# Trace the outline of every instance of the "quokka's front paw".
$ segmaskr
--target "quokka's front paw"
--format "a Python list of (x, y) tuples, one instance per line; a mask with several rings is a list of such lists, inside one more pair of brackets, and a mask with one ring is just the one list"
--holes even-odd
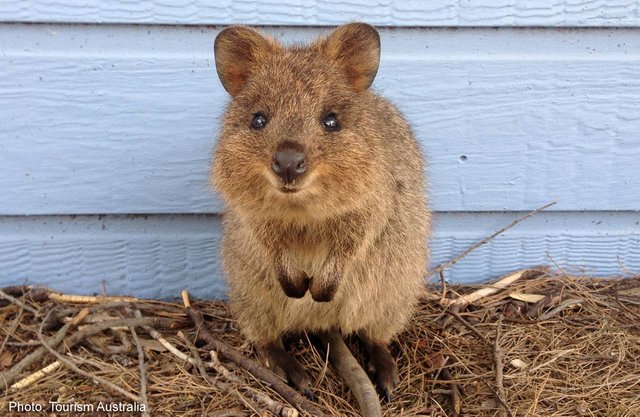
[(296, 273), (292, 276), (281, 269), (277, 271), (277, 273), (279, 282), (284, 292), (288, 297), (295, 298), (303, 298), (309, 288), (310, 278), (303, 272)]
[(309, 290), (314, 301), (319, 302), (330, 302), (334, 297), (337, 291), (340, 280), (340, 273), (334, 272), (324, 276), (315, 277), (311, 280)]

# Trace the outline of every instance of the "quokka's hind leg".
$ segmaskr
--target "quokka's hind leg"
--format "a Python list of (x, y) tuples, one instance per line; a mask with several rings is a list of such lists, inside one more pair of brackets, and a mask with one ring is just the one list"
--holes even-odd
[(369, 356), (368, 368), (370, 373), (375, 376), (376, 383), (378, 387), (382, 392), (386, 401), (390, 402), (392, 393), (399, 381), (398, 371), (396, 362), (389, 351), (387, 343), (366, 337), (361, 337)]
[(276, 373), (287, 380), (291, 384), (312, 401), (314, 398), (311, 388), (311, 382), (303, 366), (289, 353), (285, 349), (281, 339), (266, 344), (259, 348), (260, 354), (266, 362), (268, 367)]

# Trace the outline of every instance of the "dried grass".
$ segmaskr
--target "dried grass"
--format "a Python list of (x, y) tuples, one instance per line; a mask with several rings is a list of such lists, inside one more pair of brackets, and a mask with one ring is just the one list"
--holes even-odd
[[(640, 416), (640, 278), (597, 280), (560, 274), (545, 274), (535, 278), (522, 280), (495, 294), (483, 298), (451, 317), (438, 302), (424, 300), (409, 329), (399, 336), (391, 348), (398, 361), (401, 379), (392, 403), (383, 405), (384, 416), (455, 416), (452, 392), (458, 390), (462, 416)], [(167, 351), (142, 328), (137, 327), (137, 335), (143, 348), (147, 395), (153, 416), (238, 416), (259, 415), (235, 393), (248, 387), (284, 404), (275, 392), (243, 370), (223, 361), (237, 379), (225, 393), (203, 378), (196, 367)], [(127, 328), (102, 332), (69, 349), (59, 346), (58, 350), (83, 370), (117, 385), (130, 393), (140, 394), (140, 365), (137, 347)], [(15, 297), (34, 310), (9, 301), (0, 303), (0, 372), (4, 373), (24, 357), (38, 348), (38, 330), (45, 315), (54, 308), (72, 317), (83, 308), (77, 304), (58, 300), (36, 301), (27, 294)], [(0, 413), (7, 416), (9, 401), (47, 404), (52, 401), (80, 404), (117, 403), (130, 401), (61, 365), (42, 379), (18, 390), (0, 388)], [(354, 397), (305, 334), (288, 338), (290, 348), (315, 379), (314, 388), (318, 405), (330, 416), (359, 416)], [(192, 353), (177, 334), (179, 329), (192, 341), (196, 331), (179, 304), (139, 300), (134, 303), (144, 315), (170, 318), (174, 328), (158, 329), (166, 340), (188, 355)], [(239, 334), (224, 302), (212, 301), (193, 304), (205, 315), (209, 328), (216, 336), (249, 357), (256, 358), (254, 351)], [(110, 318), (133, 317), (131, 306), (125, 300), (104, 310)], [(47, 354), (19, 376), (24, 377), (52, 363), (56, 359)], [(538, 303), (529, 303), (509, 297), (514, 293), (545, 295)], [(357, 358), (364, 362), (364, 351), (357, 340), (347, 340)], [(502, 381), (497, 381), (495, 345), (497, 335), (497, 351), (502, 357)], [(447, 295), (470, 293), (475, 287), (447, 288)], [(45, 326), (44, 337), (51, 337), (63, 324)], [(501, 384), (506, 408), (501, 406), (496, 394), (500, 389)], [(202, 359), (208, 362), (209, 352), (199, 346)], [(442, 288), (429, 288), (440, 297)], [(214, 369), (207, 369), (216, 378)]]

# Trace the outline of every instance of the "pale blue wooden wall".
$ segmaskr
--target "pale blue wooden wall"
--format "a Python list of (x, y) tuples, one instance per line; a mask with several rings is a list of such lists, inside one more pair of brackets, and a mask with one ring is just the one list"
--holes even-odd
[(382, 64), (373, 88), (395, 101), (411, 122), (430, 160), (429, 177), (432, 206), (436, 213), (432, 247), (434, 264), (443, 262), (529, 210), (554, 200), (559, 203), (480, 249), (446, 272), (453, 282), (483, 281), (514, 269), (554, 261), (567, 270), (606, 276), (640, 270), (640, 1), (482, 0), (449, 2), (336, 0), (131, 2), (123, 0), (78, 2), (5, 0), (0, 3), (0, 284), (41, 283), (69, 292), (98, 293), (103, 280), (109, 292), (152, 297), (174, 297), (185, 287), (199, 296), (221, 296), (224, 292), (218, 256), (220, 202), (207, 187), (207, 171), (220, 115), (228, 98), (214, 72), (212, 44), (215, 36), (223, 26), (238, 23), (257, 24), (287, 43), (327, 33), (330, 26), (357, 19), (378, 25), (382, 36)]

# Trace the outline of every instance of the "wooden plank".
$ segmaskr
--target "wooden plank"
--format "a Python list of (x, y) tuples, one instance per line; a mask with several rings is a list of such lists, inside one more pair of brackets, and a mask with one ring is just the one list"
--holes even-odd
[(134, 2), (125, 0), (72, 2), (43, 0), (5, 0), (0, 11), (0, 21), (9, 22), (104, 23), (125, 23), (197, 25), (247, 24), (264, 25), (335, 25), (352, 20), (361, 20), (384, 26), (536, 26), (573, 27), (577, 26), (598, 27), (638, 26), (640, 22), (640, 3), (636, 0), (593, 0), (578, 2), (570, 0), (478, 0), (441, 3), (416, 0), (371, 1), (367, 0), (273, 0), (266, 1), (242, 0), (207, 1), (203, 0), (159, 1)]
[[(557, 200), (556, 210), (640, 210), (640, 178), (637, 174), (640, 134), (640, 30), (441, 30), (383, 30), (383, 61), (374, 87), (399, 105), (414, 126), (428, 156), (432, 207), (439, 211), (481, 211), (526, 210)], [(0, 214), (185, 213), (220, 212), (220, 202), (207, 188), (207, 171), (219, 117), (228, 98), (218, 82), (213, 65), (211, 43), (217, 31), (201, 28), (163, 28), (0, 25), (0, 106), (3, 110), (0, 121)], [(312, 37), (317, 31), (275, 29), (271, 32), (287, 40)]]
[[(445, 271), (446, 278), (453, 282), (481, 282), (508, 272), (536, 265), (548, 265), (555, 269), (557, 265), (567, 273), (605, 276), (637, 274), (640, 270), (640, 212), (541, 212), (506, 232), (470, 254), (458, 263)], [(434, 217), (434, 230), (432, 242), (432, 265), (438, 265), (452, 259), (469, 247), (520, 217), (524, 213), (485, 213), (460, 212), (456, 213), (437, 213)]]
[(67, 292), (100, 293), (103, 280), (109, 294), (129, 294), (155, 298), (176, 298), (184, 288), (203, 296), (222, 296), (225, 287), (221, 277), (218, 253), (220, 225), (217, 217), (197, 215), (185, 216), (78, 216), (0, 217), (0, 286), (25, 283), (47, 285)]
[[(103, 279), (109, 294), (126, 294), (154, 298), (175, 298), (181, 289), (187, 289), (197, 297), (223, 297), (226, 287), (221, 275), (218, 247), (221, 230), (218, 215), (158, 215), (153, 216), (72, 216), (0, 217), (0, 287), (25, 283), (47, 285), (66, 292), (91, 294), (100, 292)], [(568, 272), (585, 272), (598, 276), (606, 276), (640, 270), (640, 214), (632, 212), (563, 213), (551, 212), (537, 215), (477, 250), (445, 272), (450, 282), (473, 282), (484, 281), (514, 270), (540, 264), (554, 265), (550, 257)], [(437, 213), (434, 219), (435, 229), (432, 241), (432, 264), (436, 265), (454, 257), (473, 244), (518, 217), (520, 213)]]

